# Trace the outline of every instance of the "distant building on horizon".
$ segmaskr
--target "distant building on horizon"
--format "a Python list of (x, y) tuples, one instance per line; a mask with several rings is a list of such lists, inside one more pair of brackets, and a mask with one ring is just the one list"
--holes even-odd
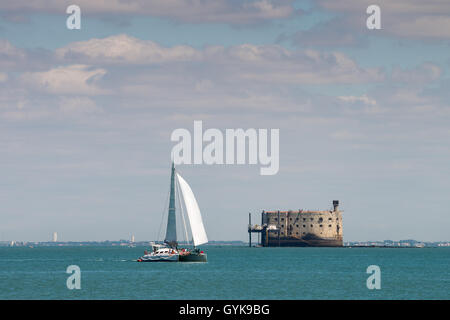
[(134, 243), (135, 241), (135, 237), (133, 234), (131, 237), (131, 242)]
[(57, 242), (58, 237), (57, 232), (54, 232), (53, 235), (53, 242)]

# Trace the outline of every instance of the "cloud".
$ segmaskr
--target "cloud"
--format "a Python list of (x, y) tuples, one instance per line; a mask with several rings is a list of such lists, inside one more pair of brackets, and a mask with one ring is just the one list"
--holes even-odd
[(19, 62), (24, 61), (26, 57), (25, 51), (17, 48), (12, 45), (8, 40), (4, 39), (0, 39), (0, 67), (4, 70), (12, 68), (17, 66)]
[(208, 46), (200, 50), (187, 46), (164, 47), (154, 42), (140, 40), (123, 34), (100, 39), (93, 39), (70, 44), (55, 51), (56, 56), (61, 63), (79, 63), (91, 65), (123, 65), (138, 64), (142, 65), (165, 64), (160, 68), (151, 72), (159, 76), (158, 81), (163, 81), (169, 75), (173, 73), (184, 73), (183, 78), (195, 76), (195, 72), (192, 68), (192, 61), (201, 70), (211, 70), (215, 73), (219, 73), (223, 80), (236, 81), (282, 84), (284, 83), (299, 84), (361, 83), (381, 81), (384, 77), (382, 70), (377, 68), (362, 68), (354, 61), (340, 52), (323, 53), (312, 50), (289, 50), (277, 45), (262, 45), (244, 44), (227, 47), (219, 46)]
[(42, 72), (27, 72), (22, 74), (20, 78), (21, 82), (33, 89), (54, 94), (83, 94), (90, 95), (107, 93), (106, 89), (99, 88), (97, 84), (101, 78), (108, 72), (104, 69), (96, 68), (91, 68), (86, 65), (68, 65), (70, 66), (58, 67)]
[[(431, 0), (427, 1), (411, 0), (381, 0), (374, 2), (370, 0), (363, 0), (359, 1), (349, 0), (336, 1), (332, 0), (317, 0), (315, 9), (321, 10), (330, 13), (333, 17), (316, 25), (309, 29), (296, 32), (291, 38), (295, 44), (303, 46), (320, 46), (324, 47), (343, 46), (365, 46), (369, 36), (388, 36), (398, 38), (426, 40), (450, 40), (450, 2), (445, 0)], [(367, 7), (374, 4), (379, 5), (381, 12), (381, 30), (368, 30), (366, 26), (366, 20), (368, 16), (366, 12)]]
[[(395, 1), (387, 0), (380, 0), (375, 3), (380, 7), (381, 11), (382, 28), (384, 32), (393, 35), (410, 38), (421, 38), (450, 39), (450, 2), (445, 0), (430, 0), (426, 1), (414, 0), (399, 0)], [(359, 16), (365, 16), (365, 9), (370, 5), (375, 4), (370, 0), (357, 1), (345, 0), (337, 2), (332, 0), (319, 0), (319, 5), (326, 9), (347, 14), (346, 19), (356, 18)]]
[(4, 39), (0, 39), (0, 55), (1, 55), (3, 59), (11, 57), (16, 57), (23, 58), (26, 56), (25, 55), (24, 51), (13, 46), (8, 40)]
[(163, 47), (152, 41), (146, 40), (142, 40), (122, 34), (101, 39), (91, 39), (86, 41), (74, 42), (65, 47), (57, 49), (55, 53), (58, 58), (62, 60), (68, 60), (87, 61), (90, 63), (98, 63), (143, 64), (149, 64), (182, 61), (190, 61), (198, 59), (200, 54), (197, 50), (189, 46), (177, 46), (170, 48)]
[(429, 63), (424, 63), (412, 69), (407, 70), (397, 67), (393, 69), (391, 76), (394, 81), (406, 83), (427, 83), (439, 79), (442, 73), (442, 69), (435, 64), (427, 62)]
[(248, 71), (244, 67), (241, 77), (256, 81), (280, 83), (305, 84), (321, 85), (322, 84), (343, 84), (375, 82), (383, 80), (384, 74), (380, 68), (361, 68), (356, 62), (345, 55), (338, 52), (324, 53), (312, 50), (290, 52), (287, 56), (276, 59), (265, 59), (264, 63), (257, 72)]
[(3, 72), (10, 71), (19, 72), (17, 71), (43, 70), (54, 64), (54, 53), (49, 50), (43, 49), (24, 49), (16, 47), (9, 41), (6, 39), (0, 39), (0, 68)]
[[(52, 52), (55, 65), (43, 71), (22, 71), (13, 69), (0, 92), (0, 102), (8, 119), (28, 120), (59, 116), (70, 118), (76, 116), (108, 122), (110, 113), (98, 106), (109, 105), (119, 112), (130, 112), (130, 118), (137, 113), (145, 114), (149, 112), (160, 115), (170, 110), (182, 113), (189, 109), (193, 117), (219, 113), (232, 114), (237, 110), (242, 114), (261, 114), (269, 112), (331, 118), (344, 115), (354, 117), (373, 116), (382, 117), (387, 116), (400, 117), (406, 112), (409, 116), (442, 113), (442, 93), (435, 94), (424, 90), (431, 82), (441, 81), (442, 70), (438, 65), (427, 62), (412, 68), (394, 68), (389, 76), (378, 67), (364, 68), (342, 52), (310, 50), (287, 49), (278, 45), (257, 45), (248, 43), (231, 46), (207, 46), (200, 48), (185, 46), (165, 47), (155, 42), (142, 40), (122, 34), (105, 38), (74, 42)], [(373, 89), (359, 94), (330, 94), (324, 89), (323, 94), (311, 93), (304, 86), (347, 86), (367, 84)], [(32, 55), (29, 50), (16, 49), (10, 44), (5, 52), (18, 50), (26, 56)], [(146, 123), (146, 118), (132, 120)]]
[(388, 30), (393, 34), (399, 36), (410, 38), (439, 39), (443, 39), (450, 40), (450, 9), (446, 15), (438, 16), (434, 15), (424, 16), (419, 16), (413, 19), (405, 19), (393, 25), (392, 30)]
[[(450, 12), (450, 3), (446, 0), (430, 0), (426, 1), (416, 0), (399, 0), (395, 1), (385, 0), (377, 0), (376, 5), (380, 6), (382, 13), (385, 9), (387, 14), (391, 15), (408, 14), (417, 14), (421, 15), (423, 14), (427, 15), (434, 14), (443, 15), (446, 13)], [(370, 0), (361, 0), (356, 2), (353, 0), (342, 0), (338, 2), (330, 0), (318, 0), (317, 2), (321, 7), (339, 12), (361, 12), (360, 9), (365, 8), (376, 3)], [(365, 9), (362, 13), (365, 14)]]
[[(442, 70), (438, 65), (428, 62), (413, 68), (394, 68), (389, 77), (381, 68), (367, 68), (359, 65), (345, 54), (336, 51), (300, 50), (287, 49), (278, 45), (257, 45), (248, 43), (231, 46), (206, 46), (199, 49), (188, 46), (165, 47), (155, 42), (142, 40), (123, 34), (100, 39), (96, 38), (72, 43), (53, 51), (53, 60), (57, 65), (43, 71), (12, 72), (18, 74), (6, 81), (10, 89), (3, 91), (8, 96), (15, 90), (23, 103), (6, 100), (4, 104), (19, 105), (29, 105), (29, 101), (40, 101), (39, 106), (49, 103), (58, 107), (51, 109), (46, 109), (46, 113), (35, 113), (29, 107), (20, 109), (8, 109), (10, 117), (20, 119), (19, 115), (25, 113), (29, 115), (26, 119), (30, 119), (32, 114), (43, 117), (59, 113), (63, 116), (107, 114), (98, 105), (106, 104), (129, 110), (148, 109), (161, 114), (168, 108), (172, 110), (190, 110), (206, 115), (220, 109), (232, 111), (238, 109), (244, 112), (271, 112), (313, 114), (317, 112), (328, 117), (342, 115), (375, 115), (400, 114), (402, 110), (410, 110), (417, 114), (436, 111), (440, 102), (422, 90), (431, 82), (440, 80)], [(375, 84), (375, 90), (361, 94), (322, 95), (310, 94), (300, 87), (304, 85), (356, 85)], [(16, 49), (9, 44), (4, 51), (11, 52), (18, 51), (30, 57), (29, 50)]]
[[(78, 120), (83, 115), (90, 119), (97, 117), (106, 122), (109, 113), (98, 106), (107, 105), (115, 106), (116, 110), (134, 110), (131, 115), (138, 110), (150, 110), (158, 114), (164, 114), (165, 110), (192, 110), (193, 114), (200, 113), (204, 115), (222, 110), (259, 113), (268, 112), (289, 113), (296, 112), (305, 114), (323, 104), (310, 96), (300, 85), (318, 85), (378, 83), (386, 77), (380, 68), (364, 68), (344, 54), (337, 52), (322, 52), (314, 50), (290, 50), (277, 45), (256, 45), (248, 43), (231, 46), (206, 46), (199, 49), (188, 46), (165, 47), (155, 42), (142, 40), (122, 34), (99, 39), (92, 39), (70, 43), (45, 55), (34, 57), (35, 65), (25, 64), (30, 70), (23, 71), (23, 67), (11, 58), (15, 67), (8, 72), (9, 77), (0, 91), (0, 105), (4, 105), (3, 118), (12, 120), (58, 119), (64, 117)], [(9, 44), (6, 51), (23, 53), (27, 60), (36, 53), (29, 49), (18, 49)], [(40, 70), (50, 60), (54, 64)]]
[[(290, 17), (295, 13), (291, 0), (274, 1), (270, 0), (254, 0), (246, 1), (224, 0), (134, 0), (126, 1), (116, 0), (102, 1), (79, 0), (75, 3), (81, 8), (82, 15), (108, 17), (112, 15), (122, 16), (131, 15), (151, 16), (171, 19), (176, 21), (194, 23), (225, 23), (242, 25), (251, 24), (274, 19), (282, 19)], [(46, 0), (36, 0), (32, 1), (22, 0), (7, 2), (0, 2), (0, 11), (9, 15), (41, 13), (61, 14), (73, 1)]]
[(426, 97), (422, 95), (421, 91), (411, 88), (399, 88), (390, 93), (390, 100), (394, 103), (398, 105), (405, 105), (411, 108), (414, 106), (426, 104), (430, 101), (429, 97)]
[(342, 101), (350, 103), (361, 102), (366, 105), (377, 105), (376, 100), (373, 99), (368, 97), (367, 95), (363, 95), (361, 96), (338, 96), (338, 99), (342, 100)]
[(337, 96), (337, 104), (339, 107), (338, 111), (342, 114), (345, 114), (353, 116), (358, 115), (368, 115), (372, 116), (376, 115), (378, 116), (385, 115), (390, 113), (391, 109), (389, 105), (384, 103), (380, 105), (377, 101), (376, 98), (368, 96), (366, 93), (360, 96), (352, 96), (354, 95), (346, 96)]

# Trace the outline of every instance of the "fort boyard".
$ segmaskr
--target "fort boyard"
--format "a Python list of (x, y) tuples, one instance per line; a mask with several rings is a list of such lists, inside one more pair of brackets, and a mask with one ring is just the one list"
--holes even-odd
[(333, 210), (317, 211), (306, 210), (286, 211), (263, 211), (261, 214), (261, 224), (251, 225), (251, 214), (249, 214), (249, 224), (248, 228), (249, 236), (249, 244), (251, 247), (252, 233), (258, 233), (259, 245), (266, 247), (280, 247), (301, 246), (305, 247), (309, 246), (318, 247), (339, 247), (343, 246), (342, 212), (339, 209), (339, 200), (333, 200)]

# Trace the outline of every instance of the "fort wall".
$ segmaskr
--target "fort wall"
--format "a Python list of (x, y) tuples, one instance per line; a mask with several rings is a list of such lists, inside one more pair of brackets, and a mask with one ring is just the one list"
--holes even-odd
[(318, 211), (305, 210), (287, 211), (263, 211), (262, 213), (261, 244), (264, 246), (343, 246), (343, 228), (342, 213), (338, 207), (338, 201), (334, 200), (334, 210)]

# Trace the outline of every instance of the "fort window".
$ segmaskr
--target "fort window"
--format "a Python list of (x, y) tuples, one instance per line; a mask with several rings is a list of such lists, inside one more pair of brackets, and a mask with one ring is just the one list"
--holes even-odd
[(310, 218), (311, 221), (313, 221), (313, 218)]
[(329, 226), (328, 224), (328, 227), (332, 227), (331, 223)]
[(313, 224), (311, 224), (311, 227), (313, 227)]
[(277, 218), (274, 218), (275, 221), (277, 221)]
[(318, 219), (318, 222), (321, 223), (323, 222), (323, 218), (322, 217)]
[(281, 218), (281, 221), (284, 221), (284, 218)]
[(303, 225), (303, 228), (307, 227), (305, 226), (307, 225)]
[(321, 227), (323, 227), (322, 223), (320, 226)]
[(299, 226), (297, 223), (296, 227), (298, 228)]
[(327, 219), (330, 221), (333, 219), (331, 218)]
[(303, 221), (306, 221), (306, 218), (303, 218)]

